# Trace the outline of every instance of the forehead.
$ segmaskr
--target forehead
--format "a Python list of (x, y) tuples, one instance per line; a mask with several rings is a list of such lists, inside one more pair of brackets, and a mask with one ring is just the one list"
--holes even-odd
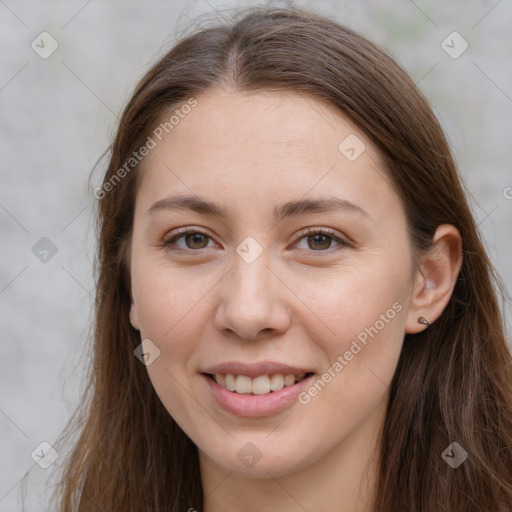
[(171, 193), (197, 194), (203, 197), (223, 195), (228, 199), (242, 202), (256, 199), (259, 190), (271, 204), (284, 202), (283, 194), (294, 198), (318, 194), (342, 195), (345, 200), (357, 199), (370, 203), (383, 199), (383, 193), (394, 196), (378, 152), (361, 130), (332, 106), (302, 94), (276, 92), (238, 93), (221, 90), (215, 90), (196, 97), (197, 103), (156, 145), (142, 163), (138, 201), (158, 200)]
[[(164, 142), (177, 145), (186, 140), (190, 145), (194, 144), (198, 150), (214, 149), (226, 157), (234, 153), (238, 158), (242, 149), (250, 155), (266, 146), (262, 156), (268, 156), (273, 154), (277, 157), (288, 149), (288, 157), (295, 153), (299, 159), (316, 151), (329, 152), (335, 158), (340, 156), (338, 145), (347, 136), (351, 134), (365, 140), (365, 135), (345, 116), (331, 105), (301, 93), (260, 91), (251, 93), (226, 91), (222, 89), (214, 89), (196, 98), (197, 105), (179, 119), (174, 115), (176, 125), (164, 136)], [(372, 145), (365, 150), (366, 156), (378, 160), (380, 156)], [(150, 159), (160, 152), (157, 147), (150, 155)]]

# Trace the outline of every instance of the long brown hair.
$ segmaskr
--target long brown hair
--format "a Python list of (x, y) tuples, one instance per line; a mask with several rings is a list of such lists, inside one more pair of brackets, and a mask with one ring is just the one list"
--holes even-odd
[[(293, 91), (330, 104), (352, 120), (380, 150), (391, 181), (406, 210), (411, 241), (419, 251), (428, 249), (437, 226), (450, 223), (458, 228), (463, 240), (463, 263), (451, 300), (439, 319), (421, 334), (407, 334), (392, 383), (387, 413), (383, 427), (378, 484), (375, 490), (375, 512), (512, 511), (512, 367), (498, 296), (500, 286), (480, 238), (445, 136), (427, 101), (406, 73), (384, 52), (355, 31), (313, 13), (297, 8), (280, 9), (258, 7), (236, 12), (231, 20), (199, 29), (183, 38), (147, 72), (136, 88), (121, 117), (98, 202), (98, 241), (93, 359), (88, 388), (81, 405), (61, 436), (62, 446), (76, 433), (58, 489), (59, 511), (69, 512), (82, 491), (78, 511), (166, 512), (204, 509), (197, 448), (171, 417), (157, 397), (144, 367), (133, 354), (141, 336), (130, 324), (129, 252), (139, 165), (126, 168), (121, 180), (114, 177), (163, 119), (181, 105), (212, 87), (223, 87), (238, 91)], [(469, 454), (467, 460), (455, 470), (443, 460), (442, 452), (455, 441)]]

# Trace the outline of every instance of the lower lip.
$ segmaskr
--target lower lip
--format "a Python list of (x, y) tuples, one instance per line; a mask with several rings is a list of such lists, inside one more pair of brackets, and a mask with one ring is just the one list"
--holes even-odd
[(230, 413), (238, 416), (247, 417), (258, 417), (269, 416), (278, 413), (290, 406), (315, 375), (312, 375), (291, 386), (286, 386), (281, 390), (268, 393), (264, 395), (242, 394), (232, 392), (221, 386), (209, 376), (202, 374), (217, 404)]

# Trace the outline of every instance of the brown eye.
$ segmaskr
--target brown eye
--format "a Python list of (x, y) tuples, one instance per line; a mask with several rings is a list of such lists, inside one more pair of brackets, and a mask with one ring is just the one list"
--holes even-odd
[(164, 241), (164, 246), (171, 248), (170, 246), (175, 245), (178, 240), (183, 239), (185, 246), (177, 245), (178, 249), (189, 250), (194, 250), (207, 248), (210, 237), (205, 233), (196, 229), (190, 230), (181, 231), (176, 235)]
[(337, 243), (339, 247), (345, 247), (349, 246), (348, 242), (335, 235), (333, 231), (323, 228), (324, 229), (316, 228), (306, 228), (300, 232), (304, 235), (300, 240), (307, 239), (307, 248), (305, 249), (315, 252), (328, 252), (333, 242)]
[(313, 249), (317, 249), (324, 250), (329, 248), (332, 242), (332, 238), (329, 235), (321, 234), (320, 233), (307, 237), (309, 247)]
[[(185, 242), (188, 248), (195, 249), (204, 248), (208, 245), (207, 236), (201, 233), (194, 233), (185, 235)], [(206, 240), (206, 245), (204, 244)]]

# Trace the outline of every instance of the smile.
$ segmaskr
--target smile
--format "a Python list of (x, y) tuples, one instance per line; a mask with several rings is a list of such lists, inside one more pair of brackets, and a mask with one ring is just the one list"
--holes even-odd
[(262, 375), (252, 378), (246, 375), (221, 374), (220, 373), (213, 375), (208, 375), (221, 386), (229, 391), (241, 394), (263, 395), (279, 391), (285, 387), (292, 386), (311, 374), (301, 373), (297, 375), (291, 374), (284, 374)]
[(213, 399), (214, 403), (222, 409), (235, 416), (256, 418), (278, 414), (296, 403), (299, 395), (311, 382), (315, 377), (315, 373), (285, 374), (274, 374), (258, 375), (252, 378), (246, 375), (224, 374), (216, 374), (202, 373), (203, 381), (206, 385), (207, 392)]

